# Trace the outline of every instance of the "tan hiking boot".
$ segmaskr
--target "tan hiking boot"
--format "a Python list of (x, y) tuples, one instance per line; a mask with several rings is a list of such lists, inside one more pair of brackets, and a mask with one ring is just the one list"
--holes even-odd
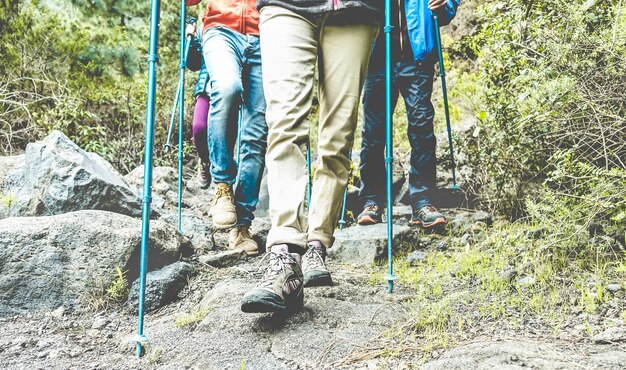
[(250, 231), (249, 226), (241, 226), (237, 226), (230, 231), (229, 236), (229, 242), (228, 249), (239, 249), (245, 251), (247, 255), (251, 256), (255, 256), (259, 253), (257, 244), (252, 238)]
[(233, 194), (231, 185), (224, 183), (217, 183), (216, 185), (215, 194), (212, 200), (211, 205), (210, 212), (213, 220), (213, 224), (216, 229), (225, 229), (235, 226), (237, 219), (236, 210), (233, 201)]

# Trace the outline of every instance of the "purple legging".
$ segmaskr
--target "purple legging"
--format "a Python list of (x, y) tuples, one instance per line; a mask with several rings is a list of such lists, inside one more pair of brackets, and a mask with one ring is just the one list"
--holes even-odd
[(210, 104), (209, 96), (203, 95), (199, 95), (196, 100), (192, 125), (193, 139), (196, 150), (201, 162), (206, 163), (210, 163), (209, 157), (207, 133), (208, 119)]

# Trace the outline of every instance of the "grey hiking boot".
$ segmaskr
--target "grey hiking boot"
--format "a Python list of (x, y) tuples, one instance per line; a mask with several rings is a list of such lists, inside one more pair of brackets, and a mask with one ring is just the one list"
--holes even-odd
[(438, 209), (431, 205), (426, 205), (413, 212), (411, 220), (411, 224), (421, 226), (424, 228), (431, 228), (437, 226), (441, 226), (446, 225), (447, 221), (444, 215), (437, 210)]
[(215, 194), (212, 199), (210, 211), (213, 221), (214, 227), (217, 229), (226, 229), (235, 226), (237, 219), (236, 210), (233, 201), (233, 194), (231, 185), (224, 183), (217, 183), (216, 185)]
[(302, 258), (302, 264), (304, 279), (304, 287), (323, 286), (330, 286), (333, 284), (330, 272), (328, 270), (325, 264), (326, 251), (321, 243), (317, 244), (309, 244), (309, 248)]
[(370, 205), (365, 207), (361, 214), (360, 213), (357, 219), (357, 223), (360, 225), (371, 225), (383, 222), (382, 221), (383, 208), (376, 205)]
[(243, 298), (241, 308), (243, 312), (252, 313), (257, 313), (276, 312), (286, 310), (297, 310), (303, 306), (304, 293), (303, 288), (303, 277), (300, 265), (300, 255), (293, 253), (280, 253), (268, 252), (269, 263), (262, 277), (256, 287), (246, 293)]
[(238, 225), (229, 232), (229, 242), (228, 249), (235, 249), (244, 250), (248, 256), (256, 256), (259, 252), (258, 248), (258, 244), (253, 240), (250, 231), (250, 227), (246, 225)]
[(197, 181), (198, 185), (200, 189), (206, 189), (210, 186), (211, 180), (210, 165), (209, 163), (205, 163), (199, 162), (198, 168)]

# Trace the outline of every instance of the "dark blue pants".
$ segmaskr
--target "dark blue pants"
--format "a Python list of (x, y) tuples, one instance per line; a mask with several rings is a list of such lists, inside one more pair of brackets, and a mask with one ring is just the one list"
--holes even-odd
[[(399, 62), (392, 66), (392, 107), (395, 108), (400, 92), (405, 102), (408, 119), (407, 134), (411, 147), (409, 178), (409, 191), (411, 205), (414, 211), (431, 203), (431, 194), (436, 186), (436, 158), (435, 154), (436, 140), (433, 127), (434, 109), (431, 100), (434, 71), (434, 64), (428, 62), (415, 64)], [(365, 206), (375, 205), (383, 206), (386, 200), (385, 161), (385, 72), (383, 66), (369, 72), (364, 85), (364, 119), (362, 131), (363, 140), (360, 156), (360, 172), (362, 185), (358, 196)]]

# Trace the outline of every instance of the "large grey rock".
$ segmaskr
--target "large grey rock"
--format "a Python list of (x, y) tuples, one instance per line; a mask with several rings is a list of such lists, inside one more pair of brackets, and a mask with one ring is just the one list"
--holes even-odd
[(533, 342), (520, 340), (500, 341), (477, 342), (461, 346), (447, 351), (439, 358), (424, 365), (425, 370), (457, 370), (465, 369), (488, 370), (499, 369), (506, 370), (529, 369), (570, 369), (575, 368), (573, 364), (594, 362), (592, 367), (581, 366), (585, 368), (617, 369), (626, 367), (626, 351), (604, 353), (604, 356), (591, 357), (585, 356), (585, 351), (568, 350), (548, 343)]
[[(165, 166), (158, 166), (153, 168), (152, 181), (152, 189), (153, 204), (160, 208), (168, 205), (173, 207), (177, 206), (178, 199), (177, 196), (178, 182), (177, 184), (178, 174), (177, 169)], [(124, 176), (124, 180), (140, 194), (143, 192), (144, 170), (144, 166), (140, 165), (129, 173)], [(188, 198), (183, 196), (183, 202)]]
[[(335, 232), (336, 239), (333, 247), (329, 249), (329, 254), (331, 258), (347, 263), (362, 264), (371, 264), (380, 259), (387, 257), (387, 224), (376, 224), (376, 225), (362, 226), (356, 225)], [(394, 224), (393, 229), (393, 244), (395, 253), (413, 249), (420, 244), (418, 242), (419, 237), (418, 233), (415, 229), (408, 226)]]
[[(181, 222), (183, 234), (190, 239), (196, 251), (203, 250), (213, 250), (213, 243), (211, 239), (211, 235), (213, 231), (211, 220), (187, 213), (183, 213)], [(168, 214), (161, 217), (159, 220), (169, 224), (173, 227), (177, 227), (178, 221), (178, 214)]]
[(0, 191), (3, 187), (4, 183), (4, 177), (6, 176), (15, 170), (23, 167), (25, 160), (24, 154), (20, 155), (0, 157)]
[[(400, 303), (389, 301), (385, 293), (373, 287), (363, 291), (344, 281), (337, 273), (338, 285), (310, 290), (305, 293), (305, 308), (293, 313), (259, 314), (243, 313), (240, 309), (241, 297), (256, 284), (257, 279), (252, 277), (245, 279), (231, 279), (217, 283), (189, 313), (198, 315), (199, 320), (191, 334), (188, 330), (174, 330), (171, 318), (150, 325), (150, 345), (167, 353), (166, 365), (162, 368), (239, 369), (244, 363), (246, 369), (256, 370), (301, 369), (334, 369), (339, 367), (333, 364), (367, 345), (389, 327), (396, 325), (401, 319)], [(216, 345), (219, 343), (228, 343), (231, 345)], [(189, 353), (198, 353), (193, 358)]]
[[(179, 295), (187, 284), (189, 278), (194, 274), (194, 267), (189, 263), (178, 261), (159, 270), (148, 273), (146, 277), (145, 306), (144, 305), (145, 312), (150, 312), (155, 310), (179, 299)], [(128, 299), (128, 303), (131, 310), (136, 313), (138, 308), (139, 278), (132, 285)]]
[(626, 327), (614, 326), (616, 327), (611, 327), (604, 331), (593, 336), (593, 342), (601, 344), (607, 344), (621, 342), (626, 342)]
[(10, 209), (12, 208), (16, 198), (12, 191), (8, 191), (9, 185), (13, 181), (10, 177), (5, 180), (6, 176), (11, 173), (22, 167), (24, 163), (24, 155), (17, 155), (15, 156), (10, 156), (0, 157), (0, 219), (9, 216)]
[[(138, 276), (141, 233), (141, 220), (127, 216), (105, 211), (79, 211), (56, 216), (7, 218), (0, 221), (0, 315), (31, 310), (50, 310), (61, 306), (70, 307), (79, 305), (85, 297), (109, 286), (116, 276), (117, 266), (126, 272), (127, 281), (134, 281)], [(160, 221), (152, 221), (150, 233), (149, 271), (178, 260), (180, 256), (189, 254), (191, 250), (189, 241), (177, 234), (174, 228)]]
[(199, 257), (199, 262), (218, 268), (222, 268), (234, 266), (241, 263), (247, 259), (247, 254), (242, 250), (225, 250), (227, 251), (212, 252), (208, 254), (203, 255)]
[(141, 216), (141, 200), (139, 194), (125, 182), (105, 160), (95, 154), (85, 152), (59, 131), (54, 131), (42, 141), (28, 144), (24, 156), (24, 164), (3, 178), (3, 192), (13, 194), (16, 200), (8, 212), (8, 216), (28, 216), (55, 215), (74, 211), (91, 209), (109, 211), (134, 216)]
[(406, 259), (410, 266), (417, 266), (421, 263), (426, 260), (427, 256), (427, 252), (424, 250), (418, 250), (411, 252), (407, 257), (407, 259)]

